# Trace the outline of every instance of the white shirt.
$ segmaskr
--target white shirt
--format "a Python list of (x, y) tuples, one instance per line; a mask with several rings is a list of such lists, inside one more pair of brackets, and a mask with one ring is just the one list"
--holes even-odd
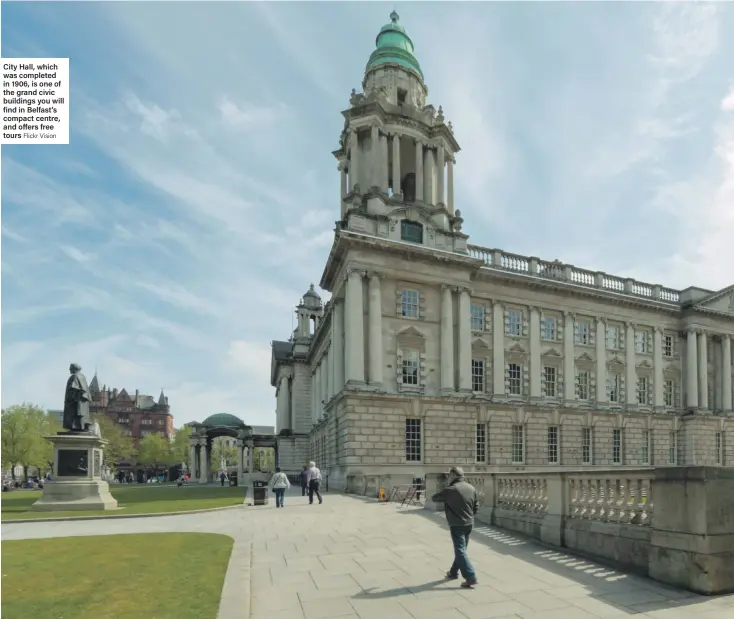
[(322, 479), (321, 473), (319, 469), (315, 467), (307, 469), (307, 474), (306, 479), (307, 485), (311, 480), (321, 481)]

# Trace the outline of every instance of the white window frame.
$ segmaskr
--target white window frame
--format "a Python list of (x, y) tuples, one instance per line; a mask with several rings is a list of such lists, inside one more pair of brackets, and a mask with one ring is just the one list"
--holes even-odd
[(615, 325), (608, 325), (605, 332), (606, 344), (606, 350), (620, 350), (620, 330), (619, 326)]
[(591, 398), (591, 372), (587, 370), (577, 370), (576, 383), (576, 392), (577, 398), (581, 401), (589, 401)]
[(674, 407), (675, 403), (675, 392), (676, 386), (675, 379), (665, 379), (663, 383), (663, 394), (664, 406), (669, 407)]
[(400, 291), (401, 297), (401, 315), (403, 318), (416, 319), (420, 317), (420, 291), (413, 289), (403, 289)]
[(152, 425), (152, 419), (142, 419), (141, 421), (141, 425)]
[[(417, 388), (420, 386), (420, 354), (417, 350), (411, 349), (401, 349), (401, 384)], [(411, 377), (411, 370), (414, 370), (415, 382), (412, 382)]]
[(624, 437), (623, 436), (623, 430), (619, 428), (614, 428), (612, 436), (612, 463), (616, 465), (619, 464), (623, 464), (624, 457), (623, 450)]
[(549, 464), (560, 464), (560, 430), (559, 426), (548, 426), (547, 433), (547, 459)]
[(525, 426), (522, 424), (513, 424), (511, 431), (511, 456), (513, 464), (525, 464)]
[(406, 418), (405, 423), (405, 461), (410, 462), (422, 462), (422, 419), (410, 418)]
[[(556, 367), (551, 365), (547, 365), (543, 367), (543, 380), (545, 387), (546, 397), (551, 397), (553, 398), (558, 397), (558, 371)], [(548, 394), (549, 388), (548, 390), (549, 385), (552, 385), (552, 394)], [(548, 371), (550, 370), (552, 374), (552, 380), (549, 380)]]
[(579, 321), (575, 323), (574, 338), (574, 344), (579, 345), (590, 345), (591, 337), (591, 324), (586, 321)]
[(648, 346), (648, 332), (643, 330), (635, 331), (634, 338), (635, 336), (635, 352), (638, 354), (649, 354), (650, 352)]
[[(472, 358), (471, 373), (472, 387), (472, 391), (476, 393), (484, 393), (486, 390), (486, 364), (484, 359)], [(481, 372), (477, 371), (481, 368)], [(481, 387), (478, 390), (477, 387)]]
[[(581, 459), (583, 464), (593, 465), (594, 457), (594, 443), (593, 439), (594, 433), (592, 427), (584, 427), (582, 430), (582, 448)], [(586, 457), (588, 452), (588, 458)]]
[[(517, 337), (522, 336), (523, 326), (523, 314), (521, 310), (513, 309), (508, 309), (508, 317), (506, 334), (510, 336)], [(515, 326), (517, 332), (515, 332)]]
[[(522, 396), (522, 391), (523, 378), (522, 371), (522, 365), (518, 363), (512, 363), (508, 363), (508, 395), (513, 395)], [(517, 377), (513, 377), (513, 368), (517, 368)], [(516, 385), (517, 389), (516, 391), (512, 389)]]
[(471, 317), (471, 331), (485, 331), (486, 309), (485, 305), (472, 303), (470, 311)]
[(670, 431), (669, 434), (668, 460), (668, 464), (678, 465), (678, 431)]
[(674, 355), (674, 340), (673, 335), (667, 334), (662, 334), (662, 345), (663, 357), (668, 358), (672, 358)]
[(557, 341), (557, 320), (555, 316), (542, 316), (540, 320), (540, 325), (541, 341)]
[(476, 423), (475, 446), (475, 461), (478, 463), (487, 463), (487, 424)]
[(608, 375), (609, 397), (610, 403), (620, 403), (621, 389), (620, 390), (621, 380), (621, 375), (616, 372), (610, 372)]
[(649, 376), (637, 376), (637, 401), (638, 405), (647, 406), (649, 402), (650, 390), (650, 381)]
[(643, 429), (642, 434), (642, 440), (641, 463), (647, 465), (651, 465), (651, 431), (647, 429)]

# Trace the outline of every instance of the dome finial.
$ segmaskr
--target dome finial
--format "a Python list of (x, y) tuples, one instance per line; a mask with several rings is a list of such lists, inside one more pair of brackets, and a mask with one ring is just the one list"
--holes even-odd
[(399, 17), (398, 13), (394, 10), (393, 10), (390, 15), (390, 18), (392, 23), (396, 23), (399, 21)]

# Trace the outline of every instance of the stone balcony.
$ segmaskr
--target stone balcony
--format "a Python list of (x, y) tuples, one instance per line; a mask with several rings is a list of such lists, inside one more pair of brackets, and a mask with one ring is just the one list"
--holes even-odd
[[(707, 595), (721, 594), (734, 591), (734, 467), (645, 467), (551, 472), (471, 473), (466, 476), (479, 492), (481, 506), (476, 518), (480, 522), (523, 533), (544, 543), (646, 575), (658, 581)], [(445, 474), (427, 475), (426, 508), (443, 509), (442, 505), (430, 502), (430, 497), (445, 485)]]
[(528, 257), (469, 244), (468, 249), (469, 255), (483, 261), (487, 268), (577, 286), (649, 300), (671, 305), (679, 306), (681, 302), (681, 292), (659, 285), (640, 282), (630, 278), (623, 278), (600, 272), (592, 271), (561, 263), (560, 261), (548, 261), (533, 257)]

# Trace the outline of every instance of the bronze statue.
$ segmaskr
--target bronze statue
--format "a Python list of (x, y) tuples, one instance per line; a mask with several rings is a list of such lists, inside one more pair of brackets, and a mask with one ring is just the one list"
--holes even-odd
[(81, 372), (82, 367), (75, 363), (72, 363), (69, 368), (71, 375), (67, 381), (64, 401), (63, 428), (73, 432), (86, 432), (90, 431), (91, 420), (89, 408), (89, 404), (91, 400), (86, 378)]

